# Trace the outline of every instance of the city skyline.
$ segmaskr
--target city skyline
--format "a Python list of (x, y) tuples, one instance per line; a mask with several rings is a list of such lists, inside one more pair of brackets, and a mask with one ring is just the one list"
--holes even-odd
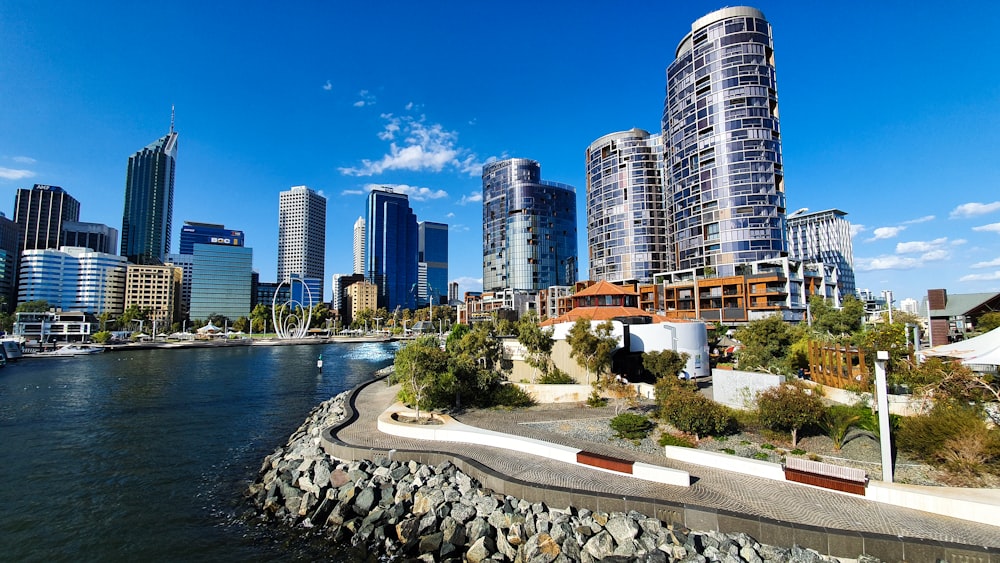
[[(183, 5), (157, 16), (159, 28), (123, 25), (125, 18), (152, 18), (153, 6), (137, 6), (128, 14), (114, 8), (0, 1), (0, 74), (7, 85), (0, 97), (0, 211), (12, 218), (15, 190), (38, 184), (60, 185), (81, 203), (80, 220), (121, 228), (126, 157), (169, 129), (171, 103), (177, 106), (176, 128), (183, 140), (178, 151), (172, 241), (185, 220), (235, 225), (244, 230), (263, 282), (276, 270), (277, 234), (276, 194), (304, 183), (328, 197), (326, 273), (352, 272), (352, 226), (372, 185), (387, 185), (408, 196), (420, 219), (450, 224), (449, 272), (462, 291), (477, 290), (482, 276), (481, 249), (481, 166), (491, 158), (526, 158), (541, 162), (546, 179), (577, 186), (579, 276), (587, 274), (585, 148), (604, 135), (636, 127), (658, 133), (669, 65), (693, 22), (722, 4), (634, 6), (600, 12), (532, 4), (532, 25), (523, 25), (522, 12), (463, 4), (354, 6), (311, 5), (300, 10), (233, 10), (231, 5)], [(930, 4), (838, 4), (837, 8), (782, 2), (754, 2), (773, 27), (788, 211), (842, 209), (853, 226), (857, 288), (892, 290), (897, 300), (924, 297), (927, 289), (942, 287), (953, 293), (1000, 291), (1000, 198), (992, 184), (1000, 168), (991, 152), (1000, 142), (999, 79), (982, 69), (980, 53), (990, 52), (989, 33), (964, 33), (969, 26), (988, 30), (1000, 22), (1000, 8), (990, 3), (963, 4), (945, 12)], [(146, 53), (134, 45), (171, 44), (170, 55), (156, 65), (144, 64)], [(502, 42), (481, 41), (482, 25), (504, 30)], [(658, 24), (645, 31), (636, 27), (637, 14)], [(962, 43), (942, 39), (962, 33)], [(392, 40), (370, 41), (376, 32)]]

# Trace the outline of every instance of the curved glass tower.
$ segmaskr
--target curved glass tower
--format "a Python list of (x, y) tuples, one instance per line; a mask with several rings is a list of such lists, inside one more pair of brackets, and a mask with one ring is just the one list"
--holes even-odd
[(637, 129), (609, 134), (594, 141), (586, 150), (587, 170), (587, 232), (589, 252), (589, 279), (596, 281), (622, 282), (627, 281), (652, 282), (653, 274), (673, 269), (667, 228), (662, 173), (662, 136)]
[(178, 134), (171, 129), (168, 134), (129, 157), (126, 181), (125, 200), (121, 236), (121, 255), (126, 257), (130, 263), (145, 265), (159, 265), (169, 251), (172, 226), (172, 214)]
[(573, 186), (540, 180), (540, 163), (527, 159), (507, 159), (485, 165), (483, 169), (483, 291), (513, 290), (535, 291), (555, 285), (567, 285), (576, 282), (577, 264), (576, 195)]
[(695, 21), (690, 32), (678, 45), (675, 61), (667, 68), (667, 86), (662, 123), (671, 230), (675, 238), (675, 269), (714, 267), (722, 274), (733, 268), (729, 265), (787, 256), (785, 200), (773, 48), (770, 25), (758, 9), (734, 6), (713, 12)]

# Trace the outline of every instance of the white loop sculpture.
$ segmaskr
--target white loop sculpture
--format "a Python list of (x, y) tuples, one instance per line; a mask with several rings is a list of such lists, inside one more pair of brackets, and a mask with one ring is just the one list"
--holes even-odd
[[(301, 279), (294, 278), (281, 282), (276, 289), (272, 302), (272, 321), (278, 339), (300, 339), (306, 336), (310, 325), (313, 308), (313, 299), (309, 287)], [(289, 284), (289, 296), (294, 295), (293, 287), (296, 282), (301, 284), (310, 305), (302, 320), (298, 315), (304, 311), (303, 304), (291, 297), (286, 302), (281, 304), (282, 309), (287, 306), (287, 311), (283, 310), (279, 312), (279, 307), (277, 303), (277, 298), (283, 285)]]

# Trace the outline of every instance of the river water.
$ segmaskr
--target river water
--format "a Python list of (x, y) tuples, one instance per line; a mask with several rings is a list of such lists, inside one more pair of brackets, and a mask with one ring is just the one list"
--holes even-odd
[[(0, 370), (0, 561), (230, 561), (349, 560), (339, 548), (294, 539), (245, 517), (248, 507), (242, 493), (256, 476), (264, 457), (284, 443), (315, 405), (370, 378), (374, 371), (392, 363), (396, 344), (345, 344), (129, 351), (74, 358), (25, 359)], [(322, 373), (315, 367), (318, 354), (324, 355)]]

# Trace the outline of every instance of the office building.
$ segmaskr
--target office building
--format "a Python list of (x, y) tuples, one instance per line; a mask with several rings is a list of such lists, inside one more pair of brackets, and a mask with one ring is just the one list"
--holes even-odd
[(448, 302), (453, 303), (457, 302), (459, 298), (458, 296), (459, 292), (459, 284), (456, 280), (448, 283)]
[(165, 256), (165, 264), (181, 268), (182, 272), (182, 277), (178, 309), (178, 320), (189, 319), (190, 306), (191, 302), (192, 281), (194, 273), (194, 259), (193, 254), (172, 253)]
[(384, 307), (391, 311), (398, 307), (415, 310), (418, 287), (418, 224), (406, 194), (394, 193), (390, 188), (375, 188), (368, 194), (366, 212), (366, 257), (365, 278), (378, 287), (378, 307)]
[(256, 287), (255, 296), (256, 301), (252, 305), (262, 304), (270, 308), (275, 301), (279, 307), (291, 300), (291, 292), (288, 283), (280, 284), (277, 282), (258, 282)]
[(345, 316), (346, 299), (346, 288), (359, 281), (364, 281), (365, 278), (363, 274), (356, 273), (354, 274), (334, 274), (332, 278), (332, 294), (331, 309), (338, 312), (341, 316)]
[(14, 222), (20, 227), (19, 250), (56, 249), (60, 246), (61, 235), (63, 224), (68, 221), (79, 221), (80, 203), (59, 186), (36, 184), (30, 189), (18, 189), (16, 193)]
[(191, 319), (207, 319), (214, 315), (224, 316), (231, 322), (241, 317), (250, 317), (251, 303), (252, 247), (194, 243), (193, 248), (193, 265), (190, 308), (189, 315)]
[(171, 125), (170, 132), (129, 157), (127, 170), (125, 198), (121, 235), (121, 255), (126, 257), (131, 264), (160, 265), (170, 249), (176, 160), (177, 154), (177, 134)]
[(318, 280), (318, 294), (312, 294), (316, 304), (323, 300), (323, 286), (325, 255), (326, 212), (327, 204), (326, 198), (305, 186), (296, 186), (279, 194), (278, 262), (277, 267), (277, 282), (288, 282), (293, 274), (305, 279)]
[(840, 299), (849, 295), (855, 295), (856, 291), (853, 264), (853, 249), (850, 224), (845, 218), (847, 214), (839, 209), (832, 209), (810, 213), (807, 209), (801, 209), (787, 216), (789, 252), (791, 258), (813, 262), (821, 262), (836, 268), (840, 285)]
[(676, 50), (676, 57), (667, 70), (667, 85), (662, 122), (669, 231), (674, 237), (673, 269), (708, 268), (716, 274), (729, 275), (735, 272), (734, 265), (787, 256), (786, 209), (773, 46), (770, 26), (760, 11), (746, 6), (720, 9), (696, 20)]
[(634, 281), (645, 283), (651, 282), (654, 274), (672, 269), (670, 238), (668, 233), (662, 173), (662, 136), (639, 129), (604, 135), (592, 143), (586, 151), (587, 180), (586, 193), (587, 233), (589, 256), (589, 280), (618, 283)]
[(65, 221), (62, 226), (60, 246), (67, 246), (88, 248), (96, 252), (111, 254), (116, 254), (119, 249), (118, 244), (118, 230), (105, 224), (74, 221)]
[(179, 254), (193, 254), (193, 244), (216, 244), (232, 246), (244, 246), (244, 231), (228, 229), (224, 225), (218, 224), (202, 223), (190, 221), (185, 221), (181, 229), (179, 250)]
[(147, 313), (147, 319), (152, 325), (142, 329), (151, 336), (170, 332), (172, 323), (180, 320), (179, 304), (183, 270), (179, 267), (171, 265), (142, 265), (130, 264), (127, 270), (125, 297), (125, 307), (136, 306)]
[(85, 312), (97, 315), (104, 313), (117, 315), (123, 312), (127, 262), (124, 258), (116, 255), (96, 252), (86, 248), (74, 247), (62, 247), (57, 249), (26, 250), (22, 254), (18, 294), (18, 303), (41, 300), (46, 301), (50, 307), (67, 311)]
[(345, 324), (350, 324), (357, 317), (360, 312), (368, 310), (375, 311), (378, 307), (378, 288), (376, 285), (366, 281), (360, 281), (347, 286), (345, 300)]
[(420, 282), (418, 298), (421, 304), (426, 304), (432, 301), (435, 305), (447, 303), (448, 267), (448, 224), (423, 221), (418, 223), (418, 277), (422, 276)]
[(365, 242), (366, 238), (365, 221), (364, 217), (359, 217), (354, 225), (353, 234), (353, 252), (354, 274), (364, 274), (365, 262)]
[(569, 285), (577, 279), (577, 255), (576, 196), (573, 186), (541, 180), (540, 163), (527, 159), (507, 159), (484, 165), (482, 174), (483, 196), (483, 292), (510, 290), (534, 292), (553, 285)]
[(17, 301), (17, 269), (20, 253), (19, 228), (17, 224), (0, 212), (0, 312), (13, 312)]

